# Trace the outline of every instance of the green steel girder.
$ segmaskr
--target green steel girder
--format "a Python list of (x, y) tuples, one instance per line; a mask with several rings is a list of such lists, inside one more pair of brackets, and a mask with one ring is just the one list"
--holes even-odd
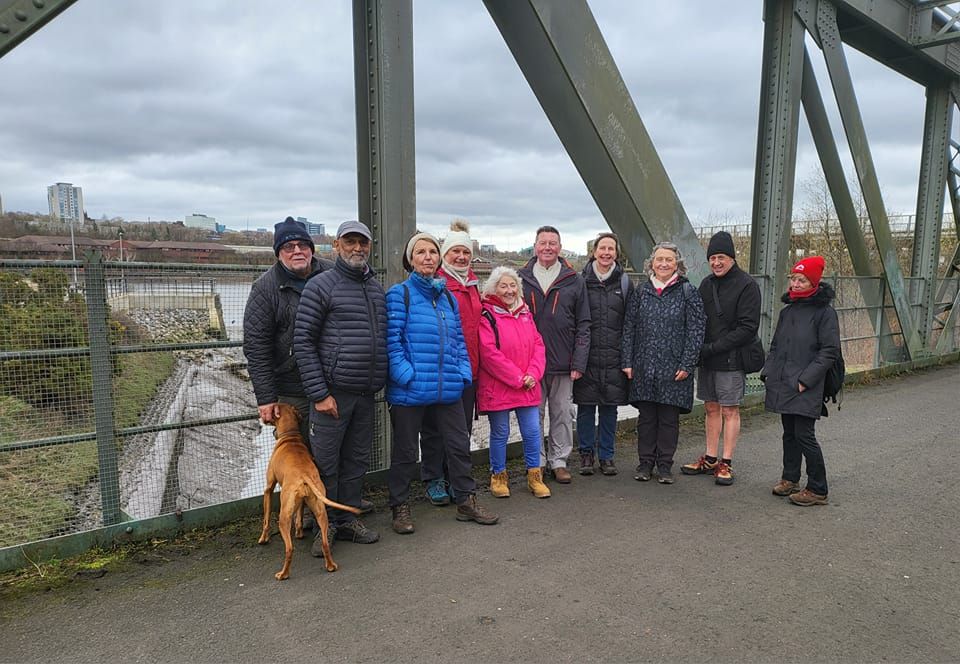
[(940, 238), (944, 209), (944, 189), (948, 179), (949, 167), (950, 134), (953, 116), (953, 102), (950, 86), (927, 87), (927, 96), (919, 182), (911, 275), (923, 279), (924, 285), (918, 319), (919, 333), (924, 340), (929, 339), (932, 332), (937, 299), (936, 285), (939, 268)]
[(73, 4), (77, 0), (0, 0), (0, 58), (5, 55), (40, 29)]
[[(802, 89), (802, 104), (816, 149), (818, 153), (826, 182), (834, 204), (854, 270), (857, 276), (866, 277), (876, 276), (877, 272), (872, 264), (860, 224), (859, 216), (852, 198), (811, 61), (805, 47)], [(901, 361), (900, 352), (892, 342), (890, 327), (886, 316), (882, 315), (884, 300), (882, 293), (877, 293), (870, 283), (858, 280), (862, 298), (865, 305), (873, 312), (881, 312), (876, 316), (870, 315), (871, 322), (878, 337), (880, 354), (885, 362)]]
[(817, 15), (817, 31), (836, 99), (847, 140), (860, 184), (882, 265), (906, 347), (911, 359), (915, 359), (925, 345), (915, 325), (895, 247), (893, 243), (888, 220), (869, 145), (843, 49), (843, 45), (837, 23), (835, 6), (827, 2), (820, 2)]
[(801, 91), (805, 29), (793, 0), (764, 0), (764, 30), (758, 136), (752, 220), (752, 239), (750, 261), (750, 273), (770, 276), (761, 282), (762, 301), (760, 335), (767, 344), (772, 337), (780, 293), (784, 291), (791, 227)]
[(375, 269), (385, 270), (385, 286), (401, 281), (406, 274), (401, 263), (406, 239), (414, 234), (416, 227), (413, 43), (412, 0), (353, 0), (355, 100), (357, 141), (358, 218), (370, 226), (373, 237), (371, 262)]
[(922, 33), (914, 37), (913, 43), (919, 48), (927, 48), (933, 46), (955, 42), (960, 40), (960, 30), (957, 29), (960, 16), (954, 9), (946, 6), (957, 2), (953, 2), (942, 2), (937, 5), (940, 9), (940, 13), (932, 12), (933, 7), (925, 5), (918, 5), (916, 10), (917, 14), (915, 24)]
[(820, 0), (820, 5), (827, 4), (837, 9), (838, 30), (846, 43), (926, 87), (960, 76), (960, 44), (954, 42), (920, 45), (921, 41), (930, 37), (931, 32), (935, 32), (933, 8), (920, 6), (906, 0)]
[(697, 282), (708, 273), (705, 253), (639, 115), (591, 11), (584, 0), (484, 0), (485, 5), (609, 226), (620, 236), (627, 257), (638, 270), (656, 242), (668, 240), (676, 243), (685, 257), (692, 281)]

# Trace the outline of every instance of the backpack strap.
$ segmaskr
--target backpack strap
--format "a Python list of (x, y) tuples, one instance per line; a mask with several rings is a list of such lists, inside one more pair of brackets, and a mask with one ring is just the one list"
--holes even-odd
[(624, 270), (621, 275), (621, 294), (625, 303), (627, 300), (629, 291), (631, 283), (629, 276)]
[(410, 300), (410, 296), (408, 287), (406, 283), (402, 284), (404, 297), (404, 303), (405, 311), (409, 314)]
[(486, 309), (481, 309), (481, 315), (488, 320), (492, 328), (494, 335), (496, 348), (500, 350), (500, 341), (499, 334), (496, 321), (494, 315), (490, 311)]

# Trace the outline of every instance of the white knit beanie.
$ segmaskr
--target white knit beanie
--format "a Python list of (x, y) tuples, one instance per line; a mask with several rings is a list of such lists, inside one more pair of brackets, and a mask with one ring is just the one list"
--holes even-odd
[(473, 245), (469, 233), (469, 225), (465, 220), (459, 219), (455, 219), (450, 226), (450, 231), (446, 236), (440, 249), (441, 258), (445, 256), (450, 249), (457, 246), (462, 246), (473, 252)]

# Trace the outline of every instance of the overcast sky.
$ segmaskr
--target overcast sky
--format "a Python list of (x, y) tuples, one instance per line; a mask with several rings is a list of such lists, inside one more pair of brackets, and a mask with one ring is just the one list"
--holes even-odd
[[(343, 1), (287, 0), (280, 4), (245, 0), (82, 0), (0, 60), (0, 195), (5, 209), (47, 213), (46, 186), (60, 180), (82, 186), (88, 215), (173, 221), (193, 212), (207, 214), (234, 229), (269, 227), (289, 214), (332, 225), (357, 216), (351, 3)], [(548, 222), (562, 230), (565, 247), (577, 249), (606, 225), (480, 0), (414, 0), (417, 213), (419, 226), (442, 234), (454, 216), (470, 220), (474, 238), (513, 250), (530, 244), (535, 227)], [(760, 0), (729, 3), (705, 17), (703, 0), (640, 1), (590, 0), (590, 6), (687, 213), (695, 225), (729, 222), (750, 223), (763, 29)], [(924, 104), (923, 88), (846, 49), (888, 210), (914, 213)], [(797, 179), (809, 178), (817, 162), (803, 125)], [(820, 66), (820, 87), (828, 81)]]

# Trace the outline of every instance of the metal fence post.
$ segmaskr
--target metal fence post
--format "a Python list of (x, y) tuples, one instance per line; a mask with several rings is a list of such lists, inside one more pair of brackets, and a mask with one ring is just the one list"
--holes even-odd
[(85, 257), (84, 279), (87, 310), (95, 426), (98, 453), (99, 477), (103, 525), (112, 525), (121, 521), (117, 445), (113, 421), (114, 405), (112, 383), (113, 372), (108, 325), (108, 312), (105, 283), (105, 272), (102, 256), (99, 252), (88, 252)]

